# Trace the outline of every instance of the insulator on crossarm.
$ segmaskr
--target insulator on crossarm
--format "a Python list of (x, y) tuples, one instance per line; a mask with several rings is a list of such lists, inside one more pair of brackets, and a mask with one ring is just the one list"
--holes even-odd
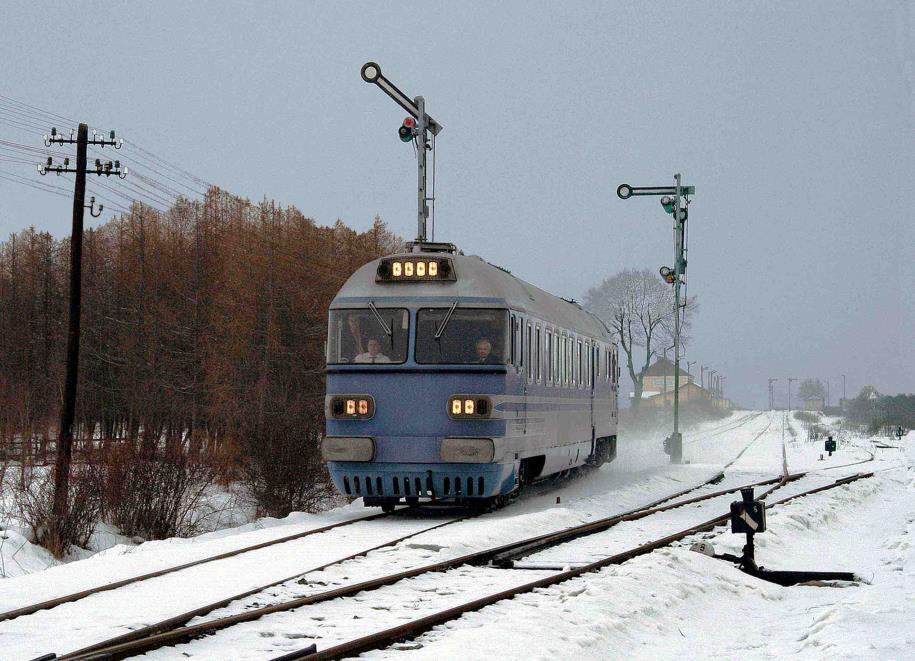
[(118, 176), (119, 176), (120, 179), (124, 179), (127, 177), (128, 173), (128, 168), (124, 167), (123, 171), (119, 172)]

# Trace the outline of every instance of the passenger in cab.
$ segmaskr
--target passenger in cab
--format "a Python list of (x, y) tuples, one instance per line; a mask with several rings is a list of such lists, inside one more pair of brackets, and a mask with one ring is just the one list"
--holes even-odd
[(366, 352), (356, 355), (354, 359), (354, 363), (390, 363), (391, 361), (389, 357), (381, 353), (381, 343), (377, 338), (373, 337), (368, 340)]
[(476, 362), (480, 364), (498, 364), (501, 362), (492, 352), (492, 345), (489, 339), (485, 337), (480, 337), (475, 344), (477, 358)]

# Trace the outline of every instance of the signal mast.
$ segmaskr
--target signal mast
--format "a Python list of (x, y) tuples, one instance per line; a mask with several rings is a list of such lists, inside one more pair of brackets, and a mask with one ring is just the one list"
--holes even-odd
[[(403, 120), (398, 132), (401, 142), (414, 142), (417, 150), (418, 177), (417, 210), (417, 237), (412, 246), (413, 252), (421, 252), (427, 241), (426, 227), (429, 211), (428, 202), (435, 199), (427, 196), (426, 192), (427, 170), (427, 151), (434, 150), (434, 139), (443, 127), (425, 112), (425, 102), (423, 96), (418, 96), (411, 100), (408, 96), (382, 75), (380, 67), (376, 62), (368, 62), (361, 68), (361, 78), (368, 83), (375, 84), (399, 105), (411, 115)], [(428, 133), (433, 135), (433, 141), (430, 145)]]

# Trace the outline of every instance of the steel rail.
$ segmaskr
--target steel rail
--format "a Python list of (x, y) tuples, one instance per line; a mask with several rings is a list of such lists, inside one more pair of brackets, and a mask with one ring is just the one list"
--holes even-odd
[(131, 631), (129, 633), (94, 644), (55, 658), (60, 660), (82, 658), (105, 648), (137, 640), (179, 628), (195, 617), (205, 615), (234, 601), (250, 596), (279, 585), (351, 560), (364, 556), (373, 551), (392, 546), (411, 538), (449, 525), (473, 518), (478, 515), (466, 515), (400, 537), (309, 569), (291, 576), (246, 591), (194, 609), (189, 611)]
[[(385, 647), (395, 642), (415, 637), (434, 627), (459, 617), (468, 612), (477, 610), (500, 601), (541, 588), (552, 586), (611, 565), (619, 564), (666, 546), (698, 533), (705, 532), (729, 521), (731, 515), (725, 514), (678, 532), (614, 555), (599, 560), (580, 567), (571, 569), (469, 602), (414, 621), (316, 652), (313, 646), (277, 657), (274, 661), (291, 661), (296, 658), (311, 661), (342, 658)], [(872, 477), (874, 473), (861, 473), (837, 480), (833, 483), (790, 496), (766, 505), (767, 509), (803, 497), (835, 488), (862, 479)]]
[[(737, 491), (748, 486), (761, 486), (779, 482), (783, 477), (772, 478), (740, 487), (734, 487), (684, 501), (679, 501), (662, 506), (657, 505), (708, 485), (722, 475), (718, 474), (706, 482), (649, 504), (615, 516), (491, 548), (473, 552), (451, 559), (307, 596), (300, 597), (202, 623), (178, 628), (127, 642), (112, 644), (114, 639), (59, 657), (68, 661), (79, 659), (119, 659), (187, 641), (197, 636), (220, 630), (269, 615), (377, 589), (424, 574), (441, 572), (461, 566), (486, 564), (496, 556), (524, 547), (519, 553), (530, 554), (539, 541), (543, 548), (602, 531), (623, 521), (633, 520)], [(804, 476), (799, 473), (794, 479)]]
[[(392, 515), (388, 513), (378, 513), (328, 525), (306, 531), (207, 557), (179, 565), (165, 568), (144, 574), (85, 589), (80, 591), (11, 610), (0, 614), (0, 622), (14, 619), (26, 615), (83, 599), (97, 593), (113, 590), (124, 586), (154, 578), (203, 564), (216, 561), (299, 539), (357, 523), (373, 520)], [(401, 512), (412, 508), (404, 508), (396, 512)]]
[[(346, 561), (391, 544), (383, 544), (321, 567), (312, 569), (280, 581), (244, 592), (166, 619), (156, 623), (66, 654), (60, 659), (99, 658), (119, 658), (142, 651), (153, 649), (174, 643), (174, 636), (179, 636), (178, 640), (186, 639), (203, 632), (190, 633), (191, 627), (182, 626), (192, 619), (227, 605), (232, 602), (309, 573)], [(657, 512), (715, 497), (736, 490), (726, 490), (659, 508), (663, 504), (725, 478), (723, 469), (706, 481), (627, 512), (563, 531), (539, 536), (543, 541), (543, 549), (563, 542), (562, 533), (575, 535), (575, 529), (582, 528), (581, 536), (602, 531), (630, 517), (639, 518)], [(277, 606), (286, 606), (280, 610), (290, 610), (307, 604), (299, 603), (300, 599), (255, 609), (243, 614), (251, 617), (240, 621), (248, 621), (276, 611), (271, 609)], [(193, 627), (212, 625), (204, 631), (218, 630), (239, 623), (233, 615)], [(724, 466), (725, 470), (737, 461), (771, 426), (771, 419), (769, 424), (761, 431), (730, 461)], [(508, 552), (511, 546), (520, 544), (529, 548), (536, 537), (496, 548), (496, 552)], [(433, 564), (420, 573), (441, 571), (447, 568), (438, 569)], [(780, 482), (778, 478), (774, 478), (751, 486)], [(751, 415), (740, 421), (739, 426), (758, 416)], [(374, 589), (389, 584), (385, 582), (365, 589)], [(343, 595), (329, 596), (337, 591), (325, 593), (330, 598), (336, 598)], [(407, 576), (396, 575), (391, 583)], [(145, 645), (142, 641), (147, 641), (151, 645)], [(648, 512), (640, 516), (639, 512)], [(803, 476), (799, 474), (792, 479)]]

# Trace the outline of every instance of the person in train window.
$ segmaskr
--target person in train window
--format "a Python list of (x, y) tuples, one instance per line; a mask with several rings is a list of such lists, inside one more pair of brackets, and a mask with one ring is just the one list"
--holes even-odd
[(381, 353), (381, 343), (377, 338), (373, 337), (368, 340), (366, 352), (356, 355), (354, 359), (354, 363), (390, 363), (391, 361), (389, 357)]
[(480, 337), (475, 343), (476, 354), (477, 358), (476, 362), (482, 364), (498, 364), (501, 362), (492, 352), (492, 345), (489, 339), (485, 337)]

